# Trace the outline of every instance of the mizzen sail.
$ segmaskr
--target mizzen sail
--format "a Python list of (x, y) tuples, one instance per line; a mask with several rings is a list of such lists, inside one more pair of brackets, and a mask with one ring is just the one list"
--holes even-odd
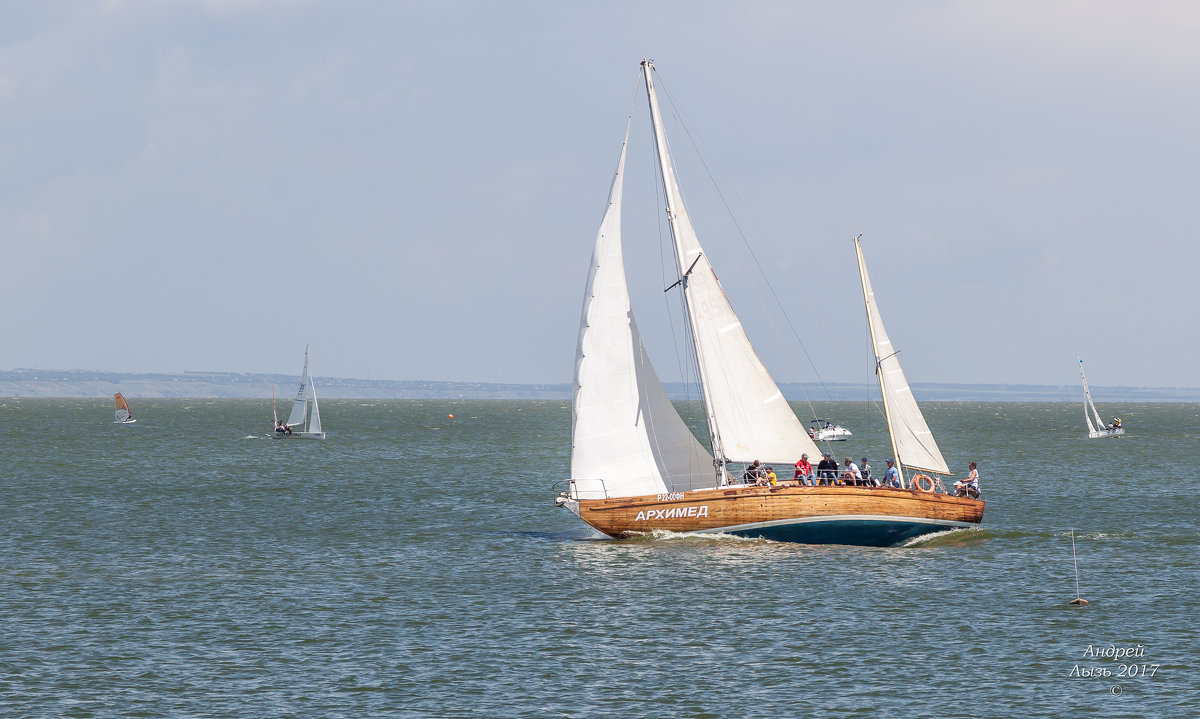
[(887, 334), (883, 324), (864, 259), (859, 238), (854, 240), (869, 326), (875, 355), (876, 371), (880, 384), (886, 416), (898, 465), (949, 475), (949, 469), (913, 395), (900, 363), (898, 353)]

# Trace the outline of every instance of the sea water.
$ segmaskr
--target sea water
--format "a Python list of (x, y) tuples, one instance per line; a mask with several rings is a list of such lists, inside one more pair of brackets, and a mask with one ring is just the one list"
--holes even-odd
[[(1120, 439), (1088, 440), (1078, 404), (929, 403), (925, 413), (958, 476), (977, 460), (987, 507), (982, 527), (891, 549), (798, 545), (725, 537), (659, 536), (612, 542), (553, 504), (552, 484), (569, 476), (570, 406), (562, 401), (322, 401), (327, 441), (272, 440), (270, 407), (261, 401), (132, 399), (138, 423), (114, 425), (110, 400), (0, 400), (0, 717), (427, 717), (1196, 716), (1200, 706), (1198, 566), (1200, 407), (1190, 404), (1111, 405), (1129, 432)], [(878, 474), (890, 453), (878, 409), (863, 403), (829, 403), (814, 409), (856, 432), (851, 440), (830, 445), (838, 457), (867, 455)], [(1091, 603), (1078, 608), (1071, 530), (1078, 558), (1078, 593)]]

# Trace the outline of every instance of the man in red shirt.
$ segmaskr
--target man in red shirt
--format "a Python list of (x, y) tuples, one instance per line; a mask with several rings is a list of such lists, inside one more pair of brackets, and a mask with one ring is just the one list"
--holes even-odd
[(810, 485), (814, 483), (813, 469), (806, 453), (802, 453), (801, 459), (795, 465), (795, 474), (794, 478), (800, 485)]

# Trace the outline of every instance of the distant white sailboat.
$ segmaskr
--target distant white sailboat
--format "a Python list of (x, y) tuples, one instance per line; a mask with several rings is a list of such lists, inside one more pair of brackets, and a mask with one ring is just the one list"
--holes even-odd
[(114, 395), (115, 407), (115, 423), (129, 424), (137, 422), (133, 415), (128, 401), (124, 398), (123, 394), (118, 392)]
[(1084, 395), (1084, 413), (1089, 432), (1089, 438), (1101, 438), (1122, 436), (1125, 432), (1120, 417), (1114, 417), (1113, 422), (1107, 425), (1102, 421), (1092, 398), (1084, 371), (1082, 359), (1080, 357), (1079, 365)]
[[(305, 358), (300, 383), (290, 414), (286, 423), (279, 420), (275, 412), (274, 389), (273, 394), (274, 436), (280, 438), (325, 439), (326, 435), (322, 427), (314, 382), (309, 374), (308, 365), (308, 349), (306, 345)], [(303, 428), (297, 431), (297, 427)]]

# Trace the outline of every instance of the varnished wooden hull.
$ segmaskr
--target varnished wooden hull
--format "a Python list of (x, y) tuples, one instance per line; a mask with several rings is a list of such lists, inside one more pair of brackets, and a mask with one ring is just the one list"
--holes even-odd
[(846, 544), (868, 546), (891, 546), (923, 534), (973, 526), (982, 521), (985, 502), (976, 499), (902, 489), (839, 487), (782, 486), (776, 487), (726, 487), (681, 493), (578, 501), (579, 517), (606, 535), (622, 537), (662, 530), (685, 533), (723, 533), (785, 541), (820, 544)]

